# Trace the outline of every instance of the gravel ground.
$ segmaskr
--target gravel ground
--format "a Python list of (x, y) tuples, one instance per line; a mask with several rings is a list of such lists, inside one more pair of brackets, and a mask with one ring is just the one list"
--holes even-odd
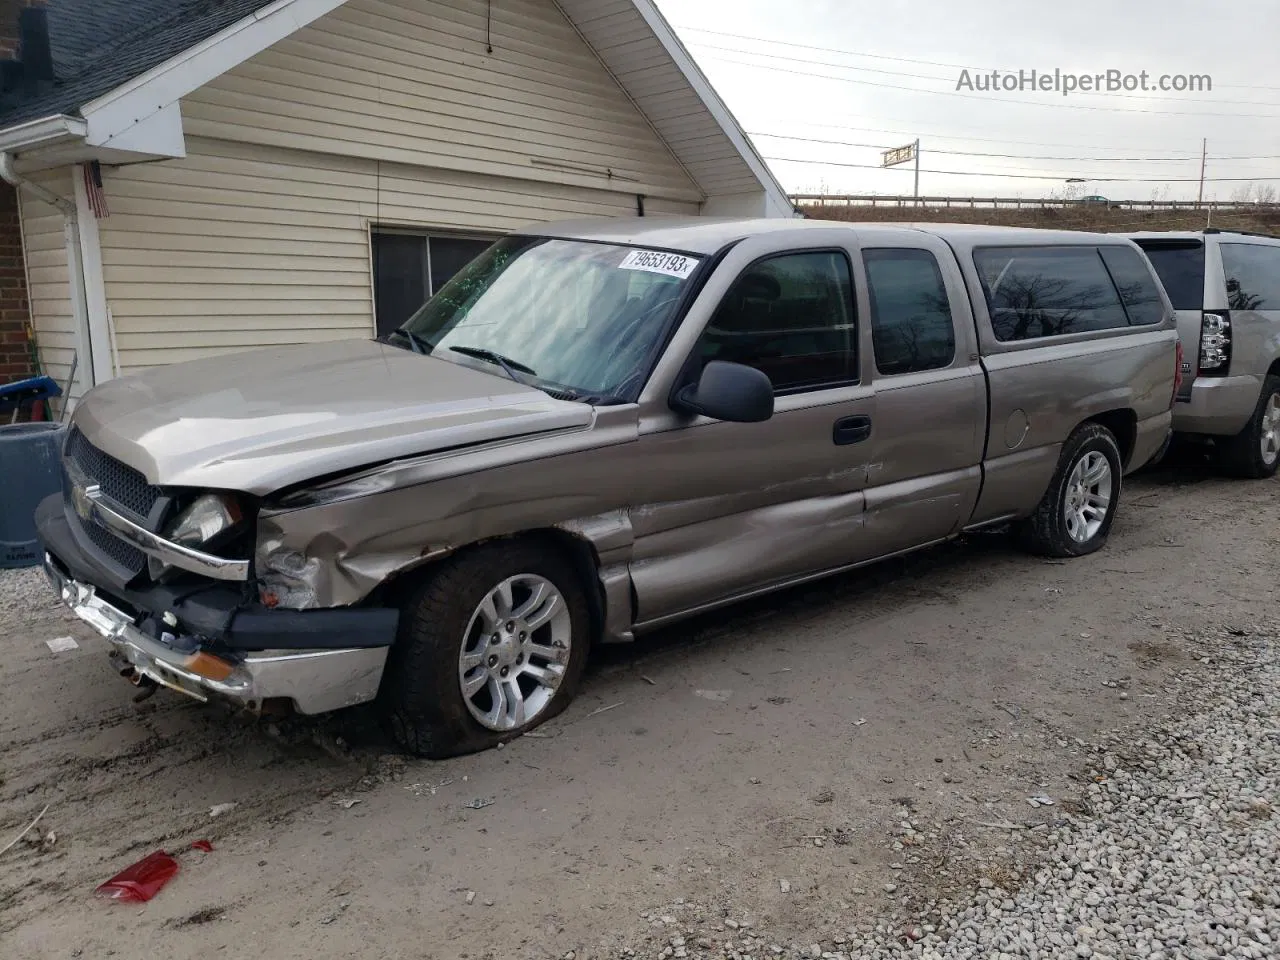
[[(621, 956), (768, 958), (777, 956), (853, 960), (857, 958), (1060, 958), (1198, 960), (1280, 957), (1280, 633), (1274, 624), (1179, 638), (1179, 646), (1196, 660), (1179, 699), (1185, 709), (1178, 719), (1149, 729), (1140, 741), (1117, 735), (1096, 750), (1085, 776), (1085, 802), (1064, 807), (1032, 854), (1038, 864), (1027, 879), (981, 877), (973, 900), (920, 903), (915, 922), (899, 913), (825, 943), (776, 942), (745, 919), (721, 918), (701, 904), (678, 902), (645, 917), (656, 930), (670, 926), (682, 931), (641, 947), (620, 949)], [(1005, 824), (1006, 829), (1021, 832), (1027, 825)]]
[[(1275, 483), (1232, 483), (1191, 461), (1131, 482), (1107, 550), (1074, 563), (1028, 559), (999, 536), (982, 536), (714, 614), (594, 658), (581, 696), (561, 719), (501, 750), (436, 764), (396, 756), (374, 730), (332, 722), (255, 722), (163, 692), (141, 703), (104, 660), (104, 642), (57, 604), (38, 571), (0, 571), (0, 847), (48, 807), (38, 827), (0, 857), (0, 958), (112, 957), (445, 960), (644, 960), (655, 958), (948, 957), (1280, 957), (1277, 909), (1276, 716), (1280, 504)], [(155, 849), (173, 849), (208, 838), (215, 851), (188, 864), (154, 901), (135, 909), (94, 901), (95, 885)]]

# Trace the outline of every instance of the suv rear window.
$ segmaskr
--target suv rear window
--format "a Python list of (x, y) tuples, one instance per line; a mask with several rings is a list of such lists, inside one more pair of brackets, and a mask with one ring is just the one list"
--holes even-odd
[(1200, 240), (1157, 241), (1137, 240), (1155, 269), (1173, 305), (1176, 310), (1201, 310), (1203, 306), (1205, 264), (1204, 245)]

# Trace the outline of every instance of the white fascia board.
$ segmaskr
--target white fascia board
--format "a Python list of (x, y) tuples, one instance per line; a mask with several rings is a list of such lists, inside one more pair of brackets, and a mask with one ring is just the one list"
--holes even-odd
[(117, 150), (159, 158), (179, 159), (187, 156), (179, 101), (174, 101), (137, 123), (129, 126), (113, 136), (99, 142), (91, 138), (87, 141), (90, 146), (104, 150)]
[(23, 123), (0, 131), (0, 152), (12, 153), (63, 139), (83, 138), (87, 131), (87, 124), (84, 120), (64, 115), (55, 115)]
[(144, 122), (182, 98), (341, 5), (346, 0), (278, 0), (82, 107), (81, 112), (88, 124), (89, 143), (104, 144), (118, 137), (131, 126)]
[(765, 191), (767, 209), (774, 212), (767, 215), (786, 217), (794, 215), (794, 207), (783, 188), (751, 143), (744, 131), (653, 2), (649, 0), (632, 0), (634, 5), (727, 137), (728, 137)]

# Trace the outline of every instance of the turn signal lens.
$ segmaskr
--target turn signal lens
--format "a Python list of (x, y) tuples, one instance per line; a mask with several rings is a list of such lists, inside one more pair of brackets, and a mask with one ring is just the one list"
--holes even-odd
[(234, 669), (234, 665), (226, 661), (205, 652), (199, 652), (186, 660), (184, 664), (185, 669), (200, 676), (216, 681), (224, 681), (230, 677)]

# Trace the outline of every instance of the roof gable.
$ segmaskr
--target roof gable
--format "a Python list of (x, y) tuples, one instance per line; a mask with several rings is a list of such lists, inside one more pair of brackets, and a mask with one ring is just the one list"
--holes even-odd
[[(22, 126), (38, 128), (42, 119), (81, 115), (87, 123), (84, 144), (149, 153), (140, 143), (149, 139), (162, 145), (150, 153), (181, 157), (182, 134), (178, 100), (342, 4), (345, 0), (48, 0), (47, 13), (54, 79), (35, 89), (21, 82), (0, 97), (0, 135)], [(734, 118), (651, 0), (552, 0), (708, 198), (708, 212), (791, 216), (791, 202)]]

